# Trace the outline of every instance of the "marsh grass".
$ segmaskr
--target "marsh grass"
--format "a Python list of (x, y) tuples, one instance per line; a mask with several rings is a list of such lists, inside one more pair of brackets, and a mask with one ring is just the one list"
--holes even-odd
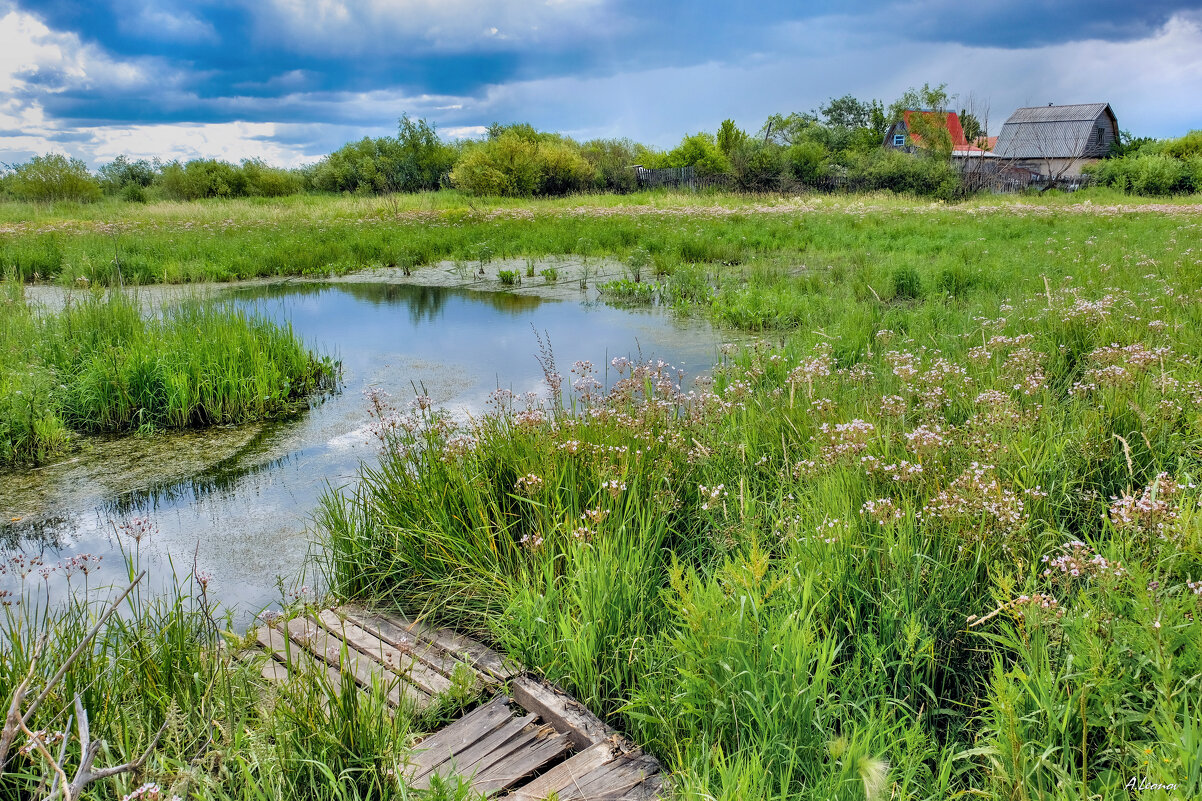
[[(561, 375), (545, 356), (550, 401), (498, 392), (487, 415), (462, 423), (431, 407), (374, 399), (381, 454), (354, 490), (327, 493), (318, 515), (334, 587), (342, 595), (386, 602), (492, 640), (602, 713), (667, 762), (682, 796), (702, 798), (1127, 798), (1127, 781), (1178, 785), (1143, 797), (1189, 796), (1202, 790), (1196, 757), (1202, 654), (1202, 531), (1197, 488), (1202, 412), (1199, 264), (1195, 219), (1114, 219), (1106, 232), (1059, 218), (980, 223), (978, 250), (1011, 254), (1007, 269), (942, 269), (938, 252), (909, 276), (893, 261), (855, 253), (822, 268), (791, 271), (788, 264), (717, 278), (712, 267), (680, 265), (665, 283), (670, 297), (747, 328), (772, 330), (771, 339), (726, 351), (709, 380), (690, 386), (668, 364), (613, 361), (605, 393), (591, 364)], [(853, 225), (878, 235), (898, 223), (869, 216)], [(1037, 237), (1042, 249), (1021, 260), (1010, 247)], [(845, 220), (804, 220), (801, 227), (844, 229)]]
[(132, 291), (85, 291), (71, 296), (64, 310), (39, 314), (24, 301), (21, 285), (12, 276), (5, 282), (0, 312), (0, 464), (41, 461), (64, 448), (73, 433), (128, 432), (246, 422), (282, 412), (316, 391), (332, 388), (337, 378), (337, 364), (309, 352), (287, 327), (259, 319), (233, 307), (189, 302), (148, 316)]

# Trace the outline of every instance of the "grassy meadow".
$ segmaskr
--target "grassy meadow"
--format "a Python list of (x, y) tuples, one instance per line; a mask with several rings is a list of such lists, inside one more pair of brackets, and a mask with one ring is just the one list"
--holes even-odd
[[(460, 422), (418, 398), (369, 398), (380, 449), (354, 490), (328, 492), (316, 516), (323, 564), (335, 596), (394, 605), (488, 640), (578, 697), (665, 762), (681, 799), (1006, 799), (1188, 798), (1202, 793), (1202, 495), (1196, 487), (1202, 431), (1202, 210), (1187, 201), (1157, 206), (1094, 190), (1069, 197), (983, 198), (952, 206), (885, 196), (783, 199), (659, 194), (522, 202), (470, 202), (450, 192), (390, 199), (314, 198), (122, 207), (0, 207), (0, 263), (29, 280), (111, 282), (115, 260), (128, 281), (180, 281), (344, 272), (373, 266), (569, 254), (615, 258), (657, 289), (630, 293), (759, 337), (753, 344), (726, 348), (709, 376), (686, 376), (663, 362), (557, 365), (550, 346), (541, 351), (550, 398), (495, 394), (485, 415)], [(142, 770), (94, 787), (119, 797), (146, 781), (186, 798), (417, 798), (394, 778), (412, 733), (438, 720), (391, 719), (344, 687), (323, 707), (317, 686), (274, 691), (218, 647), (220, 620), (197, 575), (172, 598), (130, 596), (34, 723), (49, 732), (64, 730), (77, 687), (114, 764), (137, 756), (165, 723), (166, 733)], [(95, 591), (53, 609), (38, 601), (35, 569), (11, 558), (6, 569), (30, 578), (24, 596), (6, 595), (0, 697), (8, 698), (27, 671), (39, 632), (53, 633), (35, 676), (50, 675), (101, 609)], [(49, 777), (37, 755), (23, 754), (0, 780), (0, 796), (24, 797)], [(77, 563), (42, 566), (88, 578)], [(431, 797), (464, 797), (454, 786)]]

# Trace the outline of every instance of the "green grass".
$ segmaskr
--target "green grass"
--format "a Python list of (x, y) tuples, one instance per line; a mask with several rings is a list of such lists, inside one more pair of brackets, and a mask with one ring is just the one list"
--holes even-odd
[(83, 292), (72, 296), (64, 309), (51, 313), (36, 313), (24, 300), (21, 284), (11, 279), (4, 284), (4, 296), (0, 303), (0, 465), (42, 461), (67, 447), (72, 435), (194, 427), (256, 420), (285, 410), (315, 391), (334, 386), (338, 366), (307, 351), (287, 326), (279, 326), (227, 307), (185, 302), (154, 317), (145, 314), (133, 292)]
[[(540, 409), (500, 392), (489, 415), (459, 425), (434, 410), (402, 413), (378, 397), (382, 451), (356, 489), (328, 494), (318, 515), (332, 582), (340, 595), (388, 603), (492, 640), (614, 721), (668, 764), (681, 795), (699, 798), (1128, 798), (1128, 780), (1177, 785), (1176, 795), (1146, 790), (1142, 798), (1188, 796), (1202, 791), (1197, 716), (1202, 700), (1202, 496), (1194, 486), (1202, 441), (1202, 320), (1198, 215), (987, 214), (901, 209), (747, 220), (739, 248), (762, 256), (735, 265), (697, 262), (671, 264), (665, 290), (676, 303), (770, 337), (724, 357), (710, 384), (680, 387), (675, 370), (657, 365), (615, 365), (623, 380), (603, 398), (593, 389)], [(648, 251), (671, 225), (704, 242), (743, 222), (687, 219), (643, 223), (641, 243)], [(780, 255), (795, 247), (806, 268)]]
[[(416, 731), (440, 723), (437, 710), (421, 720), (388, 710), (385, 687), (366, 693), (351, 681), (332, 687), (328, 675), (318, 670), (270, 687), (260, 676), (260, 663), (247, 643), (221, 631), (229, 623), (206, 597), (202, 573), (162, 592), (150, 591), (145, 578), (72, 664), (67, 659), (118, 591), (90, 584), (78, 558), (55, 563), (45, 560), (54, 581), (68, 580), (75, 591), (71, 602), (48, 604), (40, 575), (32, 570), (15, 591), (5, 591), (0, 617), (0, 690), (6, 709), (13, 692), (28, 674), (33, 679), (23, 710), (48, 686), (52, 689), (28, 723), (30, 731), (68, 732), (65, 766), (70, 777), (80, 759), (74, 703), (76, 694), (88, 717), (91, 738), (105, 743), (95, 764), (98, 769), (136, 760), (162, 726), (165, 732), (144, 767), (91, 785), (83, 798), (121, 798), (147, 782), (160, 788), (162, 798), (262, 800), (283, 798), (345, 800), (413, 797), (396, 780)], [(0, 799), (44, 798), (52, 772), (46, 759), (37, 753), (17, 753), (30, 739), (20, 734), (0, 775)], [(5, 556), (0, 570), (15, 574), (22, 566)], [(450, 788), (429, 798), (464, 798)], [(62, 681), (50, 685), (50, 678), (64, 667)], [(45, 648), (35, 661), (38, 641), (45, 635)], [(59, 745), (51, 739), (49, 749), (57, 758)]]

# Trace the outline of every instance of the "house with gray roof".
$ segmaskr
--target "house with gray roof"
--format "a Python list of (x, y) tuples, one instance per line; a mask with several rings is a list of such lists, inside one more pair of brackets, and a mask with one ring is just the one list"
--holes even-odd
[(1000, 131), (993, 154), (1016, 167), (1028, 169), (1048, 178), (1063, 178), (1080, 176), (1082, 167), (1106, 155), (1120, 135), (1116, 116), (1108, 103), (1093, 103), (1019, 108), (1011, 115)]

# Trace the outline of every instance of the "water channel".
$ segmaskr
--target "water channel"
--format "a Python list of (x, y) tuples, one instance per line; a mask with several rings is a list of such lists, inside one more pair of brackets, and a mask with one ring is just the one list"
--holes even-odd
[[(717, 356), (719, 333), (702, 321), (678, 319), (662, 309), (618, 309), (587, 299), (548, 299), (527, 295), (396, 284), (289, 281), (221, 289), (212, 293), (215, 302), (231, 302), (278, 321), (287, 321), (309, 346), (342, 361), (342, 389), (312, 402), (307, 410), (268, 423), (191, 432), (90, 439), (78, 453), (36, 469), (0, 473), (0, 553), (19, 551), (48, 563), (85, 553), (104, 557), (88, 585), (99, 586), (124, 580), (125, 564), (120, 548), (133, 549), (128, 529), (132, 520), (144, 518), (151, 532), (137, 544), (138, 560), (161, 585), (173, 574), (186, 577), (195, 567), (211, 576), (209, 593), (235, 612), (235, 623), (245, 625), (260, 609), (277, 603), (304, 584), (321, 585), (309, 555), (314, 537), (309, 517), (326, 487), (352, 484), (361, 460), (376, 459), (363, 392), (379, 387), (403, 402), (422, 390), (437, 404), (458, 412), (481, 413), (491, 392), (501, 386), (516, 392), (544, 391), (535, 331), (549, 338), (562, 373), (578, 359), (589, 359), (600, 369), (616, 356), (660, 358), (686, 371), (686, 382), (711, 367)], [(62, 590), (51, 575), (47, 589), (52, 597)], [(25, 581), (44, 581), (34, 572)], [(0, 579), (12, 587), (12, 575)]]

